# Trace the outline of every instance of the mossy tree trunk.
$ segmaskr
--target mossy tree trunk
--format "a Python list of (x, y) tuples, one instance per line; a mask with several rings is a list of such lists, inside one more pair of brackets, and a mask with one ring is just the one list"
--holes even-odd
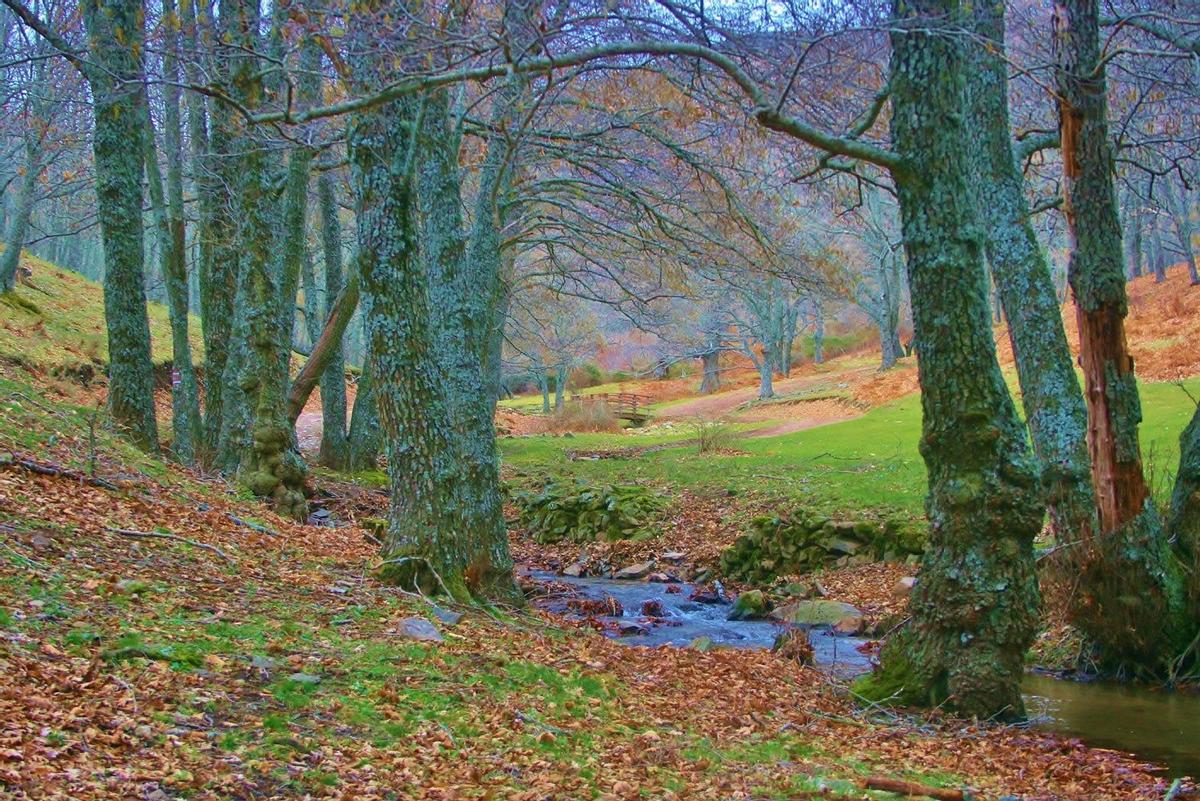
[[(348, 435), (348, 460), (347, 469), (352, 470), (362, 470), (375, 469), (378, 465), (379, 454), (382, 448), (382, 437), (379, 425), (379, 416), (373, 386), (373, 361), (368, 351), (357, 384), (357, 391), (352, 409)], [(366, 307), (364, 302), (364, 316), (369, 316), (365, 311)]]
[(971, 162), (975, 172), (974, 186), (986, 235), (986, 248), (1012, 344), (1033, 449), (1041, 464), (1042, 484), (1053, 529), (1064, 543), (1090, 538), (1096, 527), (1095, 502), (1089, 469), (1087, 442), (1087, 413), (1063, 326), (1058, 299), (1046, 258), (1037, 241), (1011, 143), (1003, 2), (985, 0), (972, 4), (973, 28), (978, 40), (969, 50), (968, 96), (972, 123), (968, 128), (973, 147)]
[[(158, 157), (155, 133), (147, 101), (141, 110), (145, 121), (144, 144), (148, 188), (151, 200), (151, 209), (158, 237), (158, 253), (168, 298), (168, 311), (172, 332), (172, 428), (174, 436), (171, 449), (179, 460), (187, 464), (193, 463), (200, 432), (197, 388), (188, 335), (188, 314), (187, 283), (182, 210), (182, 181), (178, 172), (168, 178), (168, 187), (165, 193)], [(168, 114), (163, 117), (169, 122)]]
[(892, 34), (892, 137), (904, 165), (893, 172), (899, 194), (922, 391), (923, 429), (920, 449), (928, 470), (930, 539), (911, 602), (912, 623), (885, 646), (880, 670), (859, 684), (864, 694), (911, 703), (946, 704), (960, 712), (981, 717), (1017, 717), (1024, 712), (1019, 688), (1025, 652), (1034, 637), (1038, 618), (1038, 597), (1032, 545), (1043, 516), (1034, 463), (1027, 450), (1024, 431), (1000, 372), (993, 342), (978, 217), (969, 185), (971, 173), (966, 154), (965, 71), (962, 39), (947, 31), (961, 14), (954, 0), (896, 0), (897, 27)]
[[(463, 600), (470, 595), (466, 585), (467, 551), (456, 525), (454, 480), (460, 473), (452, 418), (443, 396), (440, 364), (435, 354), (427, 273), (419, 255), (414, 167), (419, 112), (416, 101), (394, 102), (355, 116), (349, 127), (349, 150), (356, 201), (360, 279), (367, 311), (367, 340), (375, 395), (388, 463), (391, 503), (380, 574), (384, 580), (432, 594), (444, 590)], [(386, 63), (372, 48), (364, 48), (353, 69), (366, 90), (386, 82)], [(356, 33), (365, 42), (366, 30)]]
[[(343, 334), (357, 301), (357, 282), (353, 294), (355, 301), (349, 312), (344, 314), (344, 324), (340, 318), (341, 330), (337, 335), (335, 344), (331, 343), (329, 359), (321, 375), (322, 435), (318, 459), (321, 464), (332, 469), (344, 469), (348, 460), (346, 379)], [(317, 179), (317, 190), (321, 227), (325, 289), (329, 317), (333, 316), (336, 298), (341, 296), (343, 288), (343, 266), (341, 232), (333, 181), (327, 172), (321, 172)]]
[(1185, 563), (1191, 570), (1190, 594), (1193, 618), (1200, 612), (1200, 405), (1180, 438), (1180, 461), (1176, 475), (1176, 481), (1171, 500), (1168, 528)]
[(1088, 408), (1088, 442), (1097, 501), (1098, 533), (1093, 540), (1084, 544), (1080, 557), (1079, 602), (1073, 607), (1073, 619), (1101, 651), (1110, 668), (1160, 674), (1196, 622), (1186, 623), (1182, 582), (1144, 477), (1138, 439), (1141, 410), (1133, 362), (1127, 346), (1124, 322), (1127, 311), (1120, 225), (1113, 180), (1114, 160), (1108, 133), (1105, 69), (1100, 61), (1098, 3), (1094, 0), (1056, 0), (1054, 9), (1056, 69), (1064, 175), (1064, 207), (1072, 242), (1068, 276), (1075, 303)]
[[(514, 580), (500, 493), (494, 421), (495, 401), (492, 391), (481, 391), (489, 386), (487, 370), (500, 288), (500, 253), (495, 221), (488, 227), (494, 234), (481, 241), (476, 237), (469, 255), (463, 223), (459, 157), (459, 136), (450, 112), (448, 91), (433, 91), (426, 99), (423, 121), (418, 192), (421, 223), (421, 250), (430, 291), (433, 353), (440, 361), (447, 407), (455, 434), (460, 475), (452, 487), (457, 495), (453, 512), (460, 516), (459, 530), (467, 540), (466, 582), (469, 590), (477, 597), (514, 602), (521, 598)], [(485, 213), (497, 214), (494, 201), (490, 209), (483, 205)]]
[[(243, 305), (240, 311), (247, 340), (242, 349), (239, 381), (246, 410), (231, 425), (230, 462), (236, 454), (240, 477), (257, 496), (269, 498), (279, 513), (302, 520), (308, 508), (304, 492), (305, 466), (294, 446), (293, 432), (285, 410), (292, 328), (304, 242), (304, 225), (311, 151), (304, 147), (292, 147), (285, 178), (269, 144), (239, 118), (240, 172), (238, 203)], [(264, 80), (264, 61), (252, 53), (264, 46), (277, 51), (278, 34), (274, 32), (265, 44), (257, 33), (262, 22), (257, 0), (241, 0), (229, 3), (231, 44), (235, 47), (231, 84), (240, 103), (252, 110), (264, 104), (269, 89)], [(315, 100), (315, 47), (307, 42), (301, 48), (302, 76), (298, 93), (301, 104)]]
[(15, 205), (4, 233), (5, 250), (0, 256), (0, 292), (10, 291), (14, 286), (21, 252), (27, 234), (36, 196), (37, 183), (42, 171), (42, 148), (41, 143), (32, 130), (28, 128), (24, 133), (25, 158), (25, 172), (21, 179), (16, 195)]
[(104, 295), (109, 357), (108, 407), (116, 425), (139, 446), (148, 451), (158, 451), (157, 427), (154, 406), (149, 324), (144, 291), (144, 246), (142, 213), (143, 149), (143, 118), (139, 111), (139, 95), (142, 87), (143, 11), (140, 0), (83, 0), (82, 15), (88, 32), (90, 65), (84, 70), (93, 95), (94, 119), (93, 151), (97, 205), (105, 257)]
[[(190, 113), (189, 125), (194, 149), (208, 144), (194, 153), (193, 166), (198, 195), (198, 235), (201, 247), (199, 264), (200, 304), (205, 349), (204, 456), (207, 465), (228, 470), (236, 470), (246, 427), (245, 397), (240, 385), (245, 337), (244, 295), (238, 304), (239, 292), (244, 294), (238, 239), (236, 204), (240, 170), (235, 139), (237, 133), (233, 110), (226, 104), (214, 101), (209, 107), (207, 136), (196, 137), (203, 132), (199, 94), (189, 91)], [(232, 71), (232, 54), (214, 42), (210, 71), (214, 79), (227, 85)], [(234, 12), (223, 8), (216, 27), (218, 41), (232, 35)], [(190, 59), (184, 62), (190, 80), (199, 80), (202, 74)], [(186, 26), (193, 4), (184, 2), (181, 7)], [(206, 19), (196, 20), (201, 27)]]

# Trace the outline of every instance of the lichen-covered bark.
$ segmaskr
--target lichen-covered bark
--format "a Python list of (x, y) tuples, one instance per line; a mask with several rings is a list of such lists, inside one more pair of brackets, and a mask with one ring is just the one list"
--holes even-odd
[(0, 293), (13, 289), (20, 255), (26, 237), (35, 201), (37, 182), (41, 172), (41, 143), (36, 140), (32, 131), (25, 131), (25, 151), (26, 155), (25, 172), (21, 179), (16, 195), (15, 206), (5, 232), (5, 250), (0, 256)]
[(158, 449), (148, 317), (144, 293), (144, 244), (142, 220), (143, 173), (142, 117), (138, 110), (142, 79), (143, 11), (139, 0), (85, 0), (81, 4), (89, 41), (90, 66), (86, 72), (94, 102), (93, 156), (98, 213), (105, 256), (104, 296), (109, 358), (108, 406), (115, 424), (139, 446), (152, 452)]
[(1099, 525), (1096, 539), (1083, 545), (1078, 557), (1080, 601), (1072, 608), (1073, 621), (1102, 649), (1102, 659), (1110, 665), (1145, 672), (1160, 672), (1195, 622), (1186, 625), (1182, 584), (1143, 474), (1138, 437), (1141, 410), (1132, 357), (1127, 348), (1124, 323), (1127, 307), (1120, 227), (1113, 182), (1114, 162), (1107, 127), (1106, 78), (1099, 51), (1098, 3), (1093, 0), (1056, 0), (1054, 8), (1056, 69), (1064, 175), (1064, 207), (1072, 242), (1068, 276), (1074, 297), (1088, 409), (1088, 440)]
[[(303, 256), (304, 222), (311, 151), (303, 147), (292, 147), (285, 181), (280, 181), (280, 170), (268, 144), (238, 118), (240, 152), (238, 196), (239, 240), (244, 285), (246, 345), (239, 386), (243, 389), (250, 420), (249, 441), (242, 439), (239, 466), (241, 480), (258, 496), (270, 499), (277, 512), (301, 520), (308, 510), (304, 491), (305, 465), (295, 448), (293, 434), (286, 412), (287, 371), (300, 266)], [(233, 43), (240, 51), (235, 58), (231, 82), (239, 101), (251, 110), (262, 105), (268, 90), (263, 77), (264, 62), (249, 54), (262, 45), (257, 29), (261, 23), (256, 0), (230, 2)], [(300, 87), (301, 102), (312, 103), (315, 94), (310, 73), (306, 71)], [(301, 47), (302, 64), (313, 68), (313, 46)], [(286, 186), (280, 198), (279, 184)]]
[(192, 358), (189, 331), (189, 299), (186, 257), (186, 242), (183, 177), (182, 128), (180, 105), (178, 44), (179, 40), (174, 0), (164, 0), (163, 10), (170, 23), (163, 60), (163, 136), (166, 165), (166, 207), (170, 240), (170, 262), (164, 262), (170, 315), (172, 331), (173, 364), (179, 378), (172, 377), (172, 423), (176, 456), (186, 463), (193, 463), (202, 437), (198, 384)]
[(1193, 619), (1200, 611), (1200, 407), (1198, 407), (1190, 422), (1180, 437), (1180, 459), (1171, 500), (1168, 529), (1184, 562), (1191, 570), (1190, 593)]
[(494, 397), (487, 390), (486, 364), (493, 341), (491, 336), (499, 277), (499, 250), (493, 258), (468, 260), (463, 224), (457, 135), (450, 114), (448, 93), (439, 90), (426, 98), (418, 192), (421, 222), (421, 250), (430, 287), (431, 315), (435, 352), (441, 364), (447, 408), (452, 417), (461, 474), (454, 486), (457, 497), (455, 512), (460, 516), (460, 529), (468, 539), (467, 585), (474, 595), (493, 599), (517, 602), (521, 595), (515, 586), (500, 493), (494, 422)]
[(1004, 55), (1004, 2), (983, 0), (972, 4), (972, 21), (977, 40), (969, 49), (968, 96), (972, 122), (968, 129), (973, 147), (971, 162), (976, 174), (973, 185), (986, 235), (986, 247), (996, 287), (1008, 324), (1033, 449), (1040, 462), (1044, 493), (1053, 529), (1064, 543), (1090, 538), (1096, 527), (1094, 497), (1089, 469), (1086, 432), (1087, 413), (1061, 319), (1059, 304), (1047, 261), (1032, 227), (1022, 179), (1012, 153), (1008, 103), (1007, 62)]
[[(145, 118), (144, 147), (152, 214), (158, 236), (158, 252), (168, 298), (168, 310), (172, 331), (172, 426), (174, 435), (172, 450), (180, 461), (191, 464), (194, 459), (196, 444), (199, 438), (198, 397), (188, 333), (188, 307), (182, 212), (182, 182), (177, 170), (168, 181), (169, 201), (164, 189), (153, 125), (146, 105), (141, 110)], [(178, 206), (169, 209), (169, 204), (178, 201)], [(178, 124), (178, 114), (173, 121)]]
[[(189, 136), (192, 150), (192, 179), (197, 197), (197, 224), (199, 303), (205, 352), (203, 460), (207, 466), (236, 469), (240, 450), (230, 433), (243, 427), (233, 423), (245, 418), (244, 396), (238, 385), (240, 370), (230, 368), (230, 356), (244, 340), (243, 317), (234, 312), (240, 279), (236, 231), (235, 195), (238, 177), (238, 161), (233, 150), (234, 128), (233, 111), (227, 104), (216, 102), (207, 108), (200, 93), (187, 92)], [(229, 58), (210, 41), (198, 42), (194, 30), (206, 31), (212, 19), (195, 16), (207, 7), (186, 2), (180, 5), (186, 48), (191, 52), (202, 46), (216, 52), (208, 69), (213, 79), (227, 81), (230, 71)], [(183, 59), (185, 75), (190, 82), (201, 83), (203, 73), (195, 59)], [(220, 17), (220, 34), (230, 27), (231, 13)]]
[(358, 383), (350, 421), (348, 439), (348, 461), (347, 468), (352, 471), (374, 469), (378, 466), (379, 455), (382, 448), (382, 437), (379, 424), (379, 417), (372, 380), (373, 361), (368, 351)]
[(1036, 632), (1038, 599), (1032, 544), (1043, 517), (1034, 463), (1026, 448), (1024, 431), (999, 370), (991, 330), (980, 233), (967, 164), (962, 40), (946, 32), (946, 17), (958, 17), (958, 4), (952, 0), (896, 0), (895, 9), (901, 22), (892, 35), (892, 137), (905, 166), (894, 174), (899, 195), (916, 336), (923, 416), (920, 449), (928, 470), (929, 543), (911, 601), (912, 620), (904, 633), (885, 646), (880, 671), (860, 683), (860, 691), (877, 699), (892, 696), (904, 703), (946, 704), (967, 715), (1015, 717), (1024, 713), (1019, 687), (1025, 652)]
[[(341, 330), (336, 337), (336, 344), (331, 346), (328, 361), (321, 375), (322, 435), (318, 459), (321, 464), (332, 469), (343, 469), (348, 462), (347, 409), (345, 365), (343, 334), (357, 300), (358, 291), (356, 282), (353, 293), (355, 301), (343, 322), (339, 319)], [(342, 242), (336, 199), (332, 180), (327, 172), (322, 172), (317, 178), (317, 188), (324, 267), (325, 295), (328, 305), (332, 306), (343, 290)]]
[[(400, 101), (354, 116), (349, 128), (348, 143), (356, 201), (360, 278), (367, 311), (367, 331), (374, 392), (385, 443), (391, 489), (389, 523), (382, 551), (381, 578), (401, 585), (431, 593), (444, 590), (463, 599), (470, 595), (466, 585), (467, 545), (456, 525), (454, 480), (460, 473), (452, 417), (443, 397), (440, 364), (434, 352), (428, 278), (417, 248), (416, 191), (413, 167), (418, 111), (410, 101)], [(355, 65), (355, 75), (369, 87), (383, 82), (386, 67), (381, 57), (365, 49)]]

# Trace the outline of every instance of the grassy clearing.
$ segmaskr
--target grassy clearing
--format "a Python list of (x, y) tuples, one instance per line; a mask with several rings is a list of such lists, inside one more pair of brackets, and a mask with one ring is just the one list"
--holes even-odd
[[(886, 510), (921, 515), (926, 491), (924, 466), (916, 449), (920, 434), (920, 397), (912, 395), (872, 410), (859, 418), (776, 437), (739, 439), (732, 444), (743, 454), (714, 453), (702, 454), (685, 442), (690, 438), (686, 425), (644, 434), (581, 434), (572, 438), (544, 437), (507, 438), (500, 442), (504, 462), (521, 472), (565, 474), (600, 482), (646, 483), (693, 490), (766, 491), (783, 500), (830, 511)], [(1141, 385), (1144, 419), (1141, 436), (1148, 469), (1154, 479), (1155, 498), (1167, 502), (1178, 461), (1178, 438), (1196, 407), (1185, 392), (1174, 384), (1154, 383)], [(567, 452), (655, 445), (677, 445), (624, 458), (572, 460)], [(1184, 382), (1193, 395), (1200, 395), (1200, 377)]]

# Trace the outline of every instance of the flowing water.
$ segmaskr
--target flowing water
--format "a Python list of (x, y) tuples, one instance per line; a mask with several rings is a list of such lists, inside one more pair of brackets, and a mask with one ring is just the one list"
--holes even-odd
[[(1139, 759), (1166, 767), (1166, 775), (1200, 777), (1200, 694), (1158, 692), (1142, 687), (1095, 682), (1090, 684), (1030, 674), (1023, 685), (1029, 714), (1037, 727), (1077, 738), (1091, 745), (1129, 752)], [(532, 579), (566, 585), (565, 592), (554, 593), (539, 600), (538, 605), (553, 612), (571, 614), (568, 603), (572, 598), (615, 599), (622, 608), (621, 615), (597, 615), (610, 634), (626, 644), (648, 646), (685, 646), (702, 637), (716, 645), (740, 648), (770, 648), (781, 628), (771, 621), (729, 621), (730, 602), (703, 603), (692, 599), (693, 585), (589, 578), (572, 578), (544, 572), (532, 572)], [(870, 658), (859, 649), (866, 641), (812, 629), (810, 637), (817, 666), (842, 676), (852, 676), (870, 669)], [(657, 602), (662, 609), (653, 619), (641, 614), (645, 602)], [(667, 591), (670, 586), (680, 587), (680, 592)]]

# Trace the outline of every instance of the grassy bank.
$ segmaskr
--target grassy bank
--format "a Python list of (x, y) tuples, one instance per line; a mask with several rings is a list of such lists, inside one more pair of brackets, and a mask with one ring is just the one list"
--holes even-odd
[[(921, 515), (926, 488), (924, 466), (917, 450), (920, 433), (920, 396), (912, 395), (874, 409), (856, 419), (775, 437), (755, 438), (733, 436), (731, 451), (701, 454), (692, 442), (695, 433), (688, 424), (679, 424), (662, 433), (580, 434), (570, 438), (545, 436), (506, 438), (500, 442), (504, 462), (519, 471), (573, 475), (594, 481), (640, 483), (686, 488), (696, 491), (765, 491), (784, 500), (834, 511), (887, 509), (911, 515)], [(1195, 405), (1184, 390), (1172, 383), (1144, 383), (1141, 388), (1144, 423), (1141, 428), (1142, 447), (1158, 500), (1166, 503), (1178, 461), (1178, 436), (1194, 413)], [(579, 454), (623, 453), (620, 449), (636, 449), (614, 458), (580, 459)], [(1183, 386), (1194, 395), (1200, 397), (1200, 378), (1191, 378)]]

